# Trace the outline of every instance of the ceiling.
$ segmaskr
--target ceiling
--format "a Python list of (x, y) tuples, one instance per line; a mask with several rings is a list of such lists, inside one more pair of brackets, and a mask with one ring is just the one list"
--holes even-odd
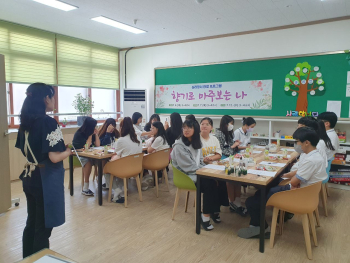
[[(0, 19), (17, 23), (49, 31), (79, 38), (122, 48), (162, 43), (204, 37), (282, 26), (346, 16), (350, 16), (350, 0), (210, 0), (206, 0), (200, 5), (193, 0), (64, 0), (64, 2), (80, 7), (78, 9), (67, 12), (49, 7), (30, 0), (0, 0)], [(89, 19), (101, 15), (133, 26), (133, 20), (137, 19), (136, 27), (147, 31), (147, 33), (137, 35), (95, 22)]]

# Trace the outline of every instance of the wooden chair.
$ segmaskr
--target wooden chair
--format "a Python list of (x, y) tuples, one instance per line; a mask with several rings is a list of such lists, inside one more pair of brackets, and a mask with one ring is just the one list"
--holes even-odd
[(113, 182), (113, 178), (115, 177), (123, 179), (124, 183), (125, 207), (127, 207), (127, 179), (132, 178), (130, 177), (135, 177), (137, 185), (139, 196), (140, 202), (142, 202), (142, 198), (141, 185), (139, 175), (142, 171), (142, 167), (143, 153), (139, 153), (141, 154), (136, 154), (121, 158), (117, 160), (107, 163), (104, 167), (104, 173), (110, 174), (110, 184), (108, 196), (108, 202), (111, 202), (111, 197)]
[[(181, 191), (182, 192), (186, 192), (185, 212), (187, 212), (188, 204), (188, 200), (190, 192), (196, 192), (197, 189), (196, 186), (190, 177), (173, 166), (172, 165), (173, 173), (173, 180), (174, 184), (177, 188), (176, 194), (173, 211), (172, 218), (172, 220), (174, 220), (176, 211), (178, 204)], [(194, 206), (196, 206), (196, 194), (195, 197)]]
[(151, 170), (155, 175), (156, 195), (158, 199), (159, 194), (158, 187), (158, 178), (157, 171), (163, 170), (163, 176), (165, 179), (165, 181), (169, 192), (169, 186), (168, 177), (166, 169), (167, 165), (168, 167), (169, 161), (170, 149), (166, 149), (164, 150), (159, 151), (149, 154), (145, 155), (143, 159), (143, 165), (142, 163), (143, 168), (141, 175), (141, 180), (142, 182), (143, 175), (143, 171), (144, 169), (149, 170)]
[(302, 223), (304, 231), (304, 235), (306, 246), (308, 259), (312, 259), (312, 254), (309, 227), (309, 223), (310, 221), (311, 230), (315, 246), (318, 246), (317, 239), (314, 218), (313, 213), (317, 208), (319, 201), (319, 194), (321, 187), (322, 182), (318, 182), (309, 186), (301, 188), (291, 190), (287, 191), (279, 192), (271, 196), (266, 205), (267, 206), (273, 206), (273, 215), (272, 220), (270, 240), (270, 245), (273, 249), (276, 230), (278, 212), (281, 210), (296, 214), (302, 215)]

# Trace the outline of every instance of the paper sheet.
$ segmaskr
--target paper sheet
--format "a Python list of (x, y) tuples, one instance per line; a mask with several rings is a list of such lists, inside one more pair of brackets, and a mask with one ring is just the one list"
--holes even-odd
[(348, 71), (347, 74), (347, 83), (350, 84), (350, 71)]
[[(274, 157), (283, 157), (283, 155), (281, 154), (269, 154), (269, 156)], [(287, 158), (291, 158), (291, 155), (287, 155)]]
[[(289, 149), (287, 148), (286, 150), (291, 152), (295, 152), (295, 150), (293, 149)], [(286, 149), (284, 148), (280, 149), (282, 150)]]
[(287, 164), (281, 163), (271, 162), (263, 161), (259, 163), (259, 164), (263, 165), (267, 165), (279, 167), (283, 167)]
[(104, 147), (102, 146), (98, 147), (91, 147), (91, 149), (96, 150), (104, 150)]
[(327, 101), (327, 111), (332, 112), (334, 112), (338, 117), (339, 118), (340, 118), (341, 108), (341, 101)]
[(62, 259), (60, 259), (51, 255), (46, 255), (41, 258), (35, 261), (34, 263), (68, 263), (70, 262)]
[(346, 97), (350, 97), (350, 84), (347, 84), (346, 87)]
[[(241, 159), (235, 158), (234, 157), (234, 162), (237, 162), (237, 164), (240, 160)], [(226, 161), (229, 161), (229, 157), (222, 160)]]
[(211, 169), (220, 170), (224, 171), (225, 170), (225, 166), (221, 165), (216, 165), (210, 164), (203, 167), (204, 168)]
[(250, 174), (254, 174), (262, 176), (274, 177), (276, 174), (276, 172), (272, 172), (257, 170), (248, 170), (247, 173)]
[(262, 151), (253, 151), (253, 154), (258, 154), (262, 153)]

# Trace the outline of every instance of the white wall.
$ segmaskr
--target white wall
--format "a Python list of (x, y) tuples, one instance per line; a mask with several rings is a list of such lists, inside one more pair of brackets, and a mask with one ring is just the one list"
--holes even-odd
[[(148, 116), (154, 113), (154, 68), (161, 67), (186, 65), (237, 60), (263, 58), (304, 54), (344, 50), (350, 48), (350, 37), (349, 30), (350, 20), (340, 21), (288, 29), (230, 37), (161, 46), (131, 50), (127, 55), (127, 89), (148, 89)], [(121, 90), (124, 89), (124, 57), (125, 51), (120, 52), (120, 66)]]

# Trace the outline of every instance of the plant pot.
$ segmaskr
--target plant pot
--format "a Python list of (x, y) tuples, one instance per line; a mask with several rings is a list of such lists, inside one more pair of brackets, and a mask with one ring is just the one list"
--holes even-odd
[(84, 122), (87, 117), (88, 116), (78, 116), (77, 119), (77, 124), (79, 127), (82, 126)]

